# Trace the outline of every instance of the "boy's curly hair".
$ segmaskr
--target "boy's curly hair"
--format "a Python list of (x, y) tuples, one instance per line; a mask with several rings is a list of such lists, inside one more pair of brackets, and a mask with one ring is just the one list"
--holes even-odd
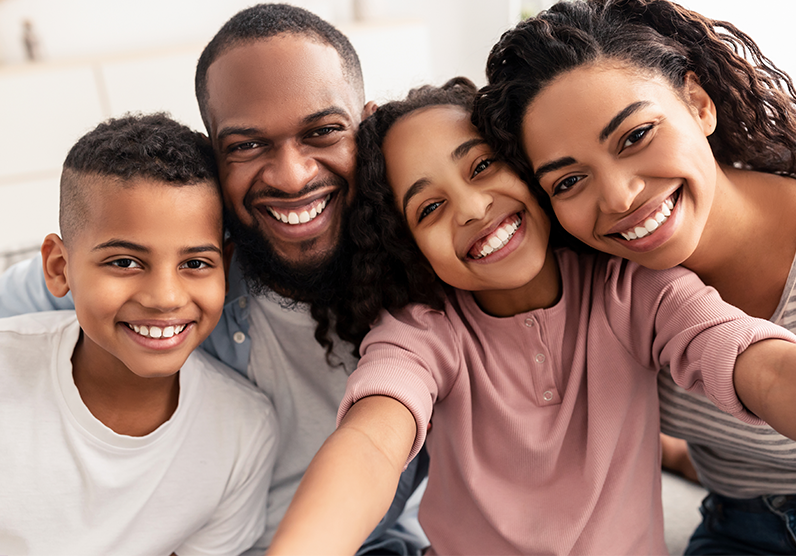
[(59, 223), (65, 242), (86, 222), (88, 209), (87, 198), (92, 193), (88, 183), (97, 177), (114, 178), (121, 187), (128, 185), (132, 180), (143, 178), (177, 186), (209, 183), (218, 190), (216, 162), (209, 139), (174, 120), (166, 113), (141, 114), (130, 113), (120, 117), (106, 120), (84, 135), (73, 145), (66, 157), (60, 181)]
[(678, 92), (683, 89), (687, 72), (692, 70), (717, 107), (717, 130), (708, 138), (716, 160), (724, 164), (771, 173), (796, 174), (796, 113), (794, 109), (794, 89), (791, 79), (763, 55), (754, 41), (728, 22), (712, 20), (667, 0), (576, 0), (558, 3), (505, 33), (491, 51), (487, 64), (488, 85), (481, 91), (475, 104), (473, 121), (500, 155), (521, 165), (526, 164), (522, 143), (522, 120), (528, 106), (548, 83), (562, 73), (601, 60), (616, 60), (663, 75)]

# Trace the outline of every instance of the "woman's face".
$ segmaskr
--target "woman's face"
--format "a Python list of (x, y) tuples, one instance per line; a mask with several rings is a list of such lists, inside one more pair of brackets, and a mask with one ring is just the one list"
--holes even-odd
[(398, 209), (403, 215), (419, 247), (441, 280), (457, 288), (472, 291), (510, 290), (526, 285), (538, 274), (545, 261), (549, 236), (549, 220), (523, 181), (504, 164), (494, 160), (493, 154), (470, 121), (470, 114), (459, 107), (444, 105), (419, 109), (399, 119), (388, 132), (383, 143), (388, 179), (394, 193)]
[(596, 249), (632, 260), (646, 267), (659, 269), (672, 267), (687, 261), (698, 245), (711, 210), (717, 175), (717, 165), (707, 140), (715, 127), (715, 109), (711, 100), (690, 73), (682, 95), (661, 76), (618, 63), (605, 62), (574, 69), (558, 77), (545, 87), (529, 106), (523, 118), (522, 133), (524, 147), (538, 181), (551, 198), (553, 208), (563, 227), (574, 236)]

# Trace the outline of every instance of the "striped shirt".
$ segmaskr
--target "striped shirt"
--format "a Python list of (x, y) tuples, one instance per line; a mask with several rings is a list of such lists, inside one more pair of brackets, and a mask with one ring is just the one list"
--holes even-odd
[[(674, 383), (667, 369), (659, 373), (658, 384), (661, 412), (661, 429), (664, 433), (686, 440), (689, 444), (689, 451), (701, 483), (709, 491), (735, 498), (750, 498), (767, 494), (796, 494), (796, 442), (779, 434), (770, 427), (749, 425), (719, 410), (704, 396), (687, 392)], [(796, 261), (794, 261), (778, 307), (770, 320), (796, 333)]]

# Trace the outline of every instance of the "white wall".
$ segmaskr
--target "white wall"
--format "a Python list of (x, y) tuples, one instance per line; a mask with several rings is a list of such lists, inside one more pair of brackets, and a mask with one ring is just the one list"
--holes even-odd
[[(200, 130), (202, 125), (193, 95), (193, 72), (200, 51), (226, 19), (253, 0), (0, 0), (0, 217), (0, 272), (8, 262), (3, 253), (31, 250), (48, 232), (57, 231), (57, 185), (61, 162), (72, 142), (101, 120), (132, 110), (145, 111), (166, 110), (179, 120)], [(350, 37), (362, 59), (367, 97), (381, 102), (404, 95), (409, 88), (426, 82), (439, 83), (455, 75), (466, 75), (481, 85), (484, 81), (483, 70), (489, 50), (503, 32), (518, 20), (521, 4), (536, 10), (552, 4), (546, 0), (293, 0), (337, 25)], [(683, 4), (710, 17), (730, 20), (749, 33), (781, 68), (796, 76), (796, 53), (788, 43), (796, 10), (793, 0), (682, 0)], [(44, 61), (25, 63), (21, 37), (23, 20), (31, 19), (38, 34)]]

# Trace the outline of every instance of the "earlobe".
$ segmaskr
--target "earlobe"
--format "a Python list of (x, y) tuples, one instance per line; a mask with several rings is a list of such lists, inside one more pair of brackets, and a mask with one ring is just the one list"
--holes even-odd
[(377, 110), (378, 106), (374, 101), (369, 101), (363, 108), (362, 116), (362, 120), (364, 120), (371, 115)]
[(715, 104), (706, 91), (700, 86), (698, 76), (690, 70), (685, 77), (685, 92), (687, 96), (687, 101), (698, 120), (704, 132), (706, 137), (711, 135), (715, 131), (717, 123), (716, 107)]
[(69, 292), (69, 288), (67, 276), (67, 255), (65, 246), (60, 237), (56, 234), (50, 234), (46, 236), (41, 248), (41, 251), (45, 281), (48, 289), (52, 295), (60, 298), (64, 296)]

